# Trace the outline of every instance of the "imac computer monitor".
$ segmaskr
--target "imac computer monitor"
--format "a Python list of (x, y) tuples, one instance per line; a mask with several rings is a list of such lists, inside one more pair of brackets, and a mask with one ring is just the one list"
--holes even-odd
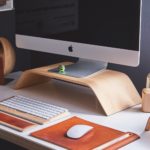
[(51, 53), (87, 59), (107, 62), (126, 65), (133, 66), (137, 66), (139, 62), (140, 51), (141, 11), (142, 0), (29, 0), (14, 0), (14, 4), (16, 13), (16, 45), (20, 48), (38, 51)]

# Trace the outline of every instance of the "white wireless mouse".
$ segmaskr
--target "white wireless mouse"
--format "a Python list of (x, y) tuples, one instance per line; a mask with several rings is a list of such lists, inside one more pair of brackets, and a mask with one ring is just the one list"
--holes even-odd
[(67, 137), (71, 138), (76, 139), (80, 138), (93, 129), (93, 127), (92, 126), (79, 124), (80, 125), (75, 125), (68, 129), (67, 134), (66, 132)]

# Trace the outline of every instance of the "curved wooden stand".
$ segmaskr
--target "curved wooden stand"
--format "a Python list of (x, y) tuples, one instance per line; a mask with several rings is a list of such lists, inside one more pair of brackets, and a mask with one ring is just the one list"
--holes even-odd
[[(18, 80), (15, 85), (15, 89), (18, 89), (30, 86), (41, 83), (46, 82), (52, 78), (61, 80), (81, 85), (91, 88), (97, 97), (100, 103), (106, 114), (106, 115), (110, 115), (123, 110), (127, 108), (138, 104), (141, 103), (141, 98), (137, 91), (132, 82), (126, 74), (119, 72), (110, 70), (100, 71), (93, 74), (89, 76), (81, 78), (77, 78), (52, 72), (48, 72), (49, 69), (53, 69), (58, 67), (61, 63), (58, 64), (34, 69), (31, 69), (24, 72), (23, 73)], [(63, 63), (65, 65), (72, 64), (68, 62), (64, 62), (66, 63)]]

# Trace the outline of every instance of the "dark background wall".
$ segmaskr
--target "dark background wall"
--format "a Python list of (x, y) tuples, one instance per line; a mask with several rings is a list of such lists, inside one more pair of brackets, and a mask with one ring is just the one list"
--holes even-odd
[[(129, 76), (132, 80), (140, 93), (141, 93), (142, 88), (145, 87), (146, 76), (150, 70), (150, 8), (150, 0), (143, 0), (143, 4), (142, 23), (142, 29), (141, 50), (141, 61), (139, 67), (134, 68), (132, 67), (121, 66), (119, 65), (109, 64), (109, 68), (112, 69), (124, 72), (129, 75)], [(16, 66), (14, 71), (20, 70), (24, 70), (26, 69), (44, 65), (67, 60), (72, 60), (72, 58), (64, 57), (56, 55), (49, 54), (19, 49), (15, 48), (16, 54), (17, 58)], [(10, 11), (12, 12), (0, 12), (0, 36), (2, 36), (6, 37), (11, 41), (14, 46), (15, 47), (15, 41), (14, 35), (15, 31), (14, 26), (14, 11)], [(2, 148), (6, 150), (11, 148), (11, 150), (14, 149), (22, 149), (20, 148), (19, 148), (14, 145), (13, 146), (2, 140), (0, 140), (0, 146), (3, 147), (3, 146), (6, 148)]]

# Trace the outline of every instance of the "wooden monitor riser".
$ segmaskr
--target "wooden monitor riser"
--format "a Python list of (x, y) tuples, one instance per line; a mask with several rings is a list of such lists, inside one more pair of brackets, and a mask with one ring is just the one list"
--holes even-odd
[(134, 86), (132, 82), (127, 75), (121, 72), (114, 71), (110, 70), (100, 71), (86, 77), (80, 78), (73, 77), (52, 72), (48, 72), (49, 69), (53, 69), (58, 67), (61, 64), (68, 65), (72, 63), (68, 62), (62, 62), (64, 63), (60, 63), (48, 66), (32, 69), (23, 72), (19, 79), (17, 81), (14, 87), (16, 90), (41, 83), (47, 82), (52, 78), (61, 80), (81, 85), (86, 86), (92, 89), (101, 105), (106, 115), (110, 115), (128, 108), (138, 104), (141, 103), (141, 98), (139, 94)]

